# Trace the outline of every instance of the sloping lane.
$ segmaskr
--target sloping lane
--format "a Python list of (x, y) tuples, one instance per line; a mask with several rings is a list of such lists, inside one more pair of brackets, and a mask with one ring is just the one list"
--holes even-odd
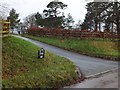
[(118, 62), (106, 60), (98, 58), (87, 56), (72, 52), (56, 47), (55, 47), (51, 45), (50, 45), (40, 42), (27, 38), (19, 36), (14, 35), (12, 36), (18, 37), (33, 43), (39, 46), (40, 47), (41, 47), (48, 51), (63, 57), (67, 58), (73, 62), (80, 68), (84, 75), (85, 74), (87, 76), (96, 74), (102, 72), (113, 69), (118, 68)]

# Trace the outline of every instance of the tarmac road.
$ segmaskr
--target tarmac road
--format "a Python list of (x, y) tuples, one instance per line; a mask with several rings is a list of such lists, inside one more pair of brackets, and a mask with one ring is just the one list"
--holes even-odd
[(118, 62), (114, 61), (111, 61), (98, 58), (87, 56), (72, 52), (59, 48), (58, 48), (54, 46), (50, 45), (40, 42), (34, 40), (19, 36), (15, 35), (13, 35), (13, 36), (21, 38), (37, 45), (38, 46), (43, 48), (48, 51), (63, 57), (67, 58), (71, 61), (75, 63), (75, 65), (79, 67), (83, 74), (85, 74), (85, 76), (88, 76), (100, 73), (105, 71), (114, 69), (118, 68)]
[[(69, 88), (71, 90), (73, 88), (93, 88), (93, 89), (91, 89), (89, 90), (94, 90), (95, 87), (96, 88), (100, 88), (99, 89), (95, 89), (95, 90), (113, 90), (118, 90), (119, 86), (120, 88), (118, 81), (118, 77), (119, 79), (118, 74), (118, 70), (115, 70), (108, 72), (99, 76), (93, 78), (85, 79), (83, 82), (71, 85), (72, 86), (66, 86), (58, 90), (66, 90), (66, 88)], [(108, 89), (104, 89), (103, 88), (104, 88), (109, 88)], [(110, 88), (112, 88), (114, 89), (109, 89)], [(102, 88), (102, 89), (100, 89), (101, 88)]]

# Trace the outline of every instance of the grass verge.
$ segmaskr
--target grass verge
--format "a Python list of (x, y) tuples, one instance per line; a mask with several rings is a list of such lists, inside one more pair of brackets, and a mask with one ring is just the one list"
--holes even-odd
[(57, 88), (65, 85), (70, 82), (77, 80), (79, 78), (80, 78), (76, 72), (75, 73), (76, 67), (73, 63), (66, 59), (58, 56), (46, 51), (44, 59), (37, 59), (37, 52), (39, 48), (35, 45), (22, 39), (11, 36), (8, 37), (4, 37), (3, 39), (2, 46), (2, 62), (3, 84), (3, 88), (26, 88)]
[(49, 44), (65, 49), (76, 52), (87, 55), (92, 56), (103, 58), (108, 59), (115, 60), (119, 60), (118, 56), (119, 58), (120, 56), (120, 51), (118, 49), (118, 42), (119, 44), (118, 40), (112, 41), (109, 39), (93, 39), (95, 40), (87, 39), (89, 40), (83, 39), (72, 38), (66, 39), (65, 37), (65, 39), (50, 37), (42, 37), (34, 36), (26, 35), (22, 35), (22, 36), (36, 40)]

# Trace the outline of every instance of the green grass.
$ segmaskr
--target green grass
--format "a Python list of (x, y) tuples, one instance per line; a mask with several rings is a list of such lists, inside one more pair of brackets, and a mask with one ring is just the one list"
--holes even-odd
[(46, 51), (44, 59), (37, 59), (37, 52), (39, 48), (35, 45), (31, 43), (21, 39), (11, 36), (7, 37), (5, 37), (3, 38), (2, 47), (2, 64), (3, 82), (3, 87), (10, 88), (10, 87), (21, 88), (26, 88), (24, 87), (33, 88), (48, 88), (59, 87), (65, 85), (70, 82), (78, 78), (78, 74), (76, 73), (75, 72), (76, 67), (73, 63), (66, 59), (58, 56)]
[(23, 35), (23, 36), (36, 40), (46, 43), (53, 45), (69, 50), (84, 54), (88, 55), (93, 56), (99, 57), (106, 58), (114, 60), (114, 59), (117, 60), (118, 60), (118, 55), (120, 58), (120, 51), (118, 51), (118, 40), (111, 41), (110, 39), (93, 39), (95, 40), (89, 39), (76, 39), (78, 38), (74, 39), (76, 38), (63, 39), (56, 37), (57, 38), (51, 37), (40, 37), (27, 35)]

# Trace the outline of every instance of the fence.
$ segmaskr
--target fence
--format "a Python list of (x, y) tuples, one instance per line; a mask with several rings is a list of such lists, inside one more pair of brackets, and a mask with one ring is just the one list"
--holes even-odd
[(38, 36), (55, 36), (69, 38), (70, 37), (85, 38), (120, 38), (119, 35), (120, 37), (120, 35), (115, 34), (117, 33), (103, 32), (91, 32), (87, 30), (71, 30), (59, 29), (55, 29), (41, 28), (33, 27), (28, 29), (28, 34)]
[(1, 20), (0, 23), (1, 27), (0, 25), (1, 29), (0, 27), (0, 32), (2, 35), (3, 36), (7, 36), (9, 34), (10, 30), (10, 21), (8, 20)]

